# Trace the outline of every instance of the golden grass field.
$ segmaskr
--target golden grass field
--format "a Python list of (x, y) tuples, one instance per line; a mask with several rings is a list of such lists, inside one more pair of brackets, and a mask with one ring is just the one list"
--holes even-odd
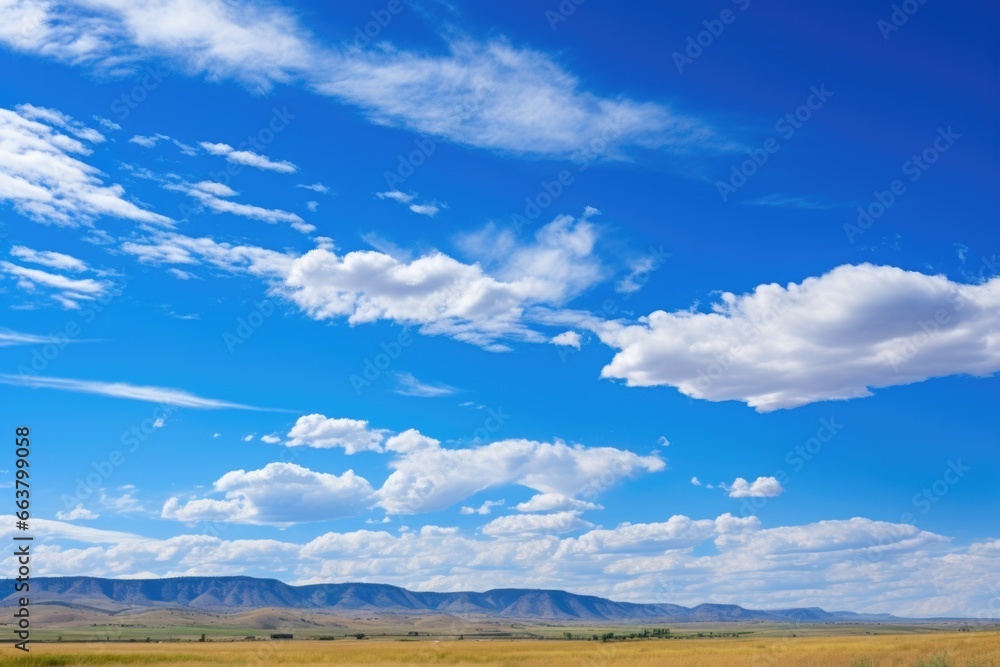
[(374, 666), (462, 665), (517, 667), (599, 667), (607, 665), (626, 665), (630, 667), (658, 667), (666, 665), (718, 667), (783, 666), (821, 667), (834, 666), (859, 667), (1000, 667), (1000, 635), (995, 630), (963, 633), (814, 637), (655, 640), (608, 643), (589, 641), (397, 641), (389, 640), (283, 641), (179, 643), (46, 643), (33, 645), (30, 655), (25, 655), (8, 646), (4, 647), (0, 665), (169, 665), (173, 667), (219, 665)]

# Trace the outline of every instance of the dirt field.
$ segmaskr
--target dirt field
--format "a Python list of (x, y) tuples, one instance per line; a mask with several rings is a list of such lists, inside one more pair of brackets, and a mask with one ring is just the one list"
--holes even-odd
[(332, 641), (282, 641), (179, 643), (57, 643), (33, 645), (30, 656), (22, 654), (8, 645), (1, 648), (0, 665), (168, 665), (179, 667), (190, 665), (267, 665), (412, 666), (425, 665), (531, 667), (598, 667), (606, 665), (627, 665), (631, 667), (659, 667), (665, 665), (719, 667), (781, 666), (824, 667), (1000, 667), (1000, 635), (995, 630), (964, 633), (817, 637), (692, 639), (654, 640), (607, 643), (591, 641), (420, 641), (340, 639)]

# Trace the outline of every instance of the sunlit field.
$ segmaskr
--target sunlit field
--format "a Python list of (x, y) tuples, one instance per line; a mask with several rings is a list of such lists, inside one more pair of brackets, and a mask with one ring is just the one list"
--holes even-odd
[(907, 667), (1000, 667), (1000, 634), (991, 631), (965, 633), (864, 636), (655, 640), (612, 643), (555, 640), (537, 641), (421, 641), (340, 639), (333, 641), (179, 642), (165, 643), (57, 643), (33, 645), (31, 655), (16, 655), (13, 647), (4, 647), (0, 665), (257, 665), (341, 665), (345, 666), (490, 665), (537, 667), (594, 667), (602, 665), (624, 665), (643, 667), (667, 665), (741, 667), (760, 665), (792, 666)]

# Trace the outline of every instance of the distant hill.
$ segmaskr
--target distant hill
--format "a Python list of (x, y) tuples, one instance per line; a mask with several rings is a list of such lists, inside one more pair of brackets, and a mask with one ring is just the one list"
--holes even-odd
[[(334, 613), (417, 614), (484, 615), (493, 617), (539, 621), (668, 622), (694, 622), (774, 621), (783, 622), (884, 621), (894, 620), (891, 615), (866, 615), (847, 612), (828, 612), (818, 608), (804, 608), (773, 610), (749, 610), (736, 605), (702, 604), (692, 608), (671, 604), (644, 604), (620, 602), (554, 590), (520, 589), (496, 589), (483, 592), (461, 592), (453, 593), (415, 592), (391, 585), (364, 583), (323, 584), (292, 586), (276, 580), (247, 577), (190, 577), (144, 580), (120, 580), (89, 577), (42, 577), (31, 579), (30, 598), (33, 604), (50, 603), (111, 611), (151, 608), (188, 608), (206, 611), (242, 611), (264, 608), (307, 609)], [(3, 607), (14, 605), (18, 596), (10, 592), (0, 603)], [(5, 580), (3, 591), (13, 591), (13, 580)]]

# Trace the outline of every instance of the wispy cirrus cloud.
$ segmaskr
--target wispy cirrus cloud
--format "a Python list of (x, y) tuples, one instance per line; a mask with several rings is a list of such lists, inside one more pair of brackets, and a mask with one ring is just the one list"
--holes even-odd
[(165, 405), (201, 409), (232, 409), (262, 411), (285, 411), (276, 409), (257, 407), (215, 399), (201, 397), (181, 389), (137, 385), (121, 382), (110, 382), (27, 375), (0, 374), (0, 383), (37, 389), (50, 389), (142, 401)]
[(294, 173), (299, 169), (296, 165), (288, 161), (275, 161), (265, 156), (249, 151), (236, 149), (229, 145), (224, 143), (200, 142), (201, 148), (212, 155), (225, 157), (227, 161), (237, 164), (253, 167), (262, 170), (289, 174)]
[(395, 374), (397, 385), (395, 389), (395, 393), (406, 396), (421, 397), (440, 397), (454, 395), (458, 390), (454, 387), (445, 384), (437, 383), (425, 383), (416, 378), (413, 374), (406, 372), (400, 372)]
[(94, 68), (104, 73), (125, 73), (148, 58), (165, 59), (187, 73), (240, 81), (259, 91), (278, 83), (299, 85), (357, 108), (375, 123), (400, 127), (473, 147), (534, 156), (567, 157), (580, 153), (590, 141), (601, 139), (607, 143), (606, 159), (624, 158), (629, 148), (687, 151), (692, 149), (716, 151), (728, 145), (708, 125), (661, 102), (602, 96), (591, 91), (550, 53), (517, 46), (501, 37), (483, 41), (451, 34), (437, 53), (399, 50), (357, 52), (332, 48), (304, 27), (292, 9), (271, 3), (250, 1), (238, 3), (192, 3), (185, 0), (139, 3), (122, 0), (57, 4), (42, 0), (22, 0), (4, 5), (0, 41), (13, 50)]
[[(19, 213), (38, 222), (70, 227), (89, 226), (97, 216), (106, 216), (134, 221), (167, 225), (172, 222), (169, 218), (142, 208), (128, 199), (121, 185), (105, 185), (100, 171), (82, 160), (93, 151), (84, 141), (93, 142), (97, 137), (77, 128), (68, 117), (54, 110), (39, 113), (39, 108), (22, 106), (16, 111), (0, 108), (0, 200), (10, 201)], [(9, 7), (0, 9), (0, 17), (11, 11)], [(73, 137), (63, 134), (57, 128), (66, 129)]]

